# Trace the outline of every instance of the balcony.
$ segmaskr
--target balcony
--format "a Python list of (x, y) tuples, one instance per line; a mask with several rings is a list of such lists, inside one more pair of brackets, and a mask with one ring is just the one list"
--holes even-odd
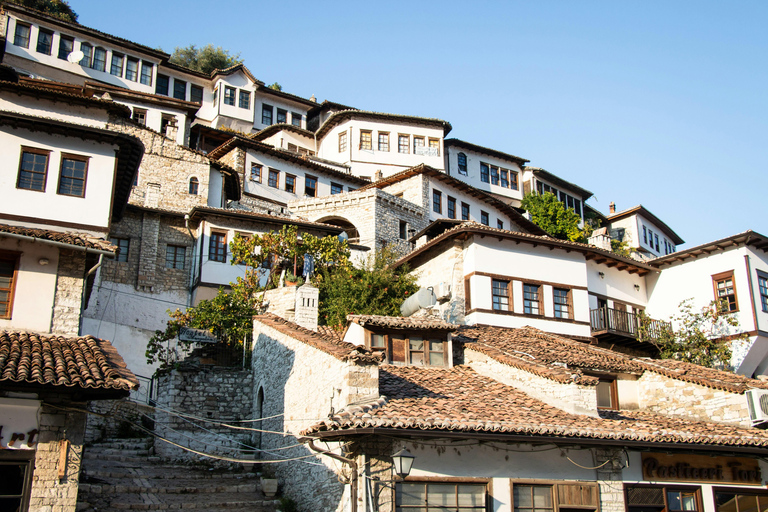
[[(590, 310), (591, 334), (600, 341), (640, 349), (649, 350), (648, 344), (639, 340), (639, 319), (637, 314), (607, 307)], [(648, 335), (654, 339), (659, 339), (665, 330), (671, 330), (671, 323), (663, 321), (650, 319), (648, 326)]]

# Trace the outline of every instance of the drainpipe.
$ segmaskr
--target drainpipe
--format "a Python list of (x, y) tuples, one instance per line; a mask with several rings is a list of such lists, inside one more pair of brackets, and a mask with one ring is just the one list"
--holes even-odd
[[(86, 304), (85, 303), (85, 299), (87, 287), (87, 282), (90, 277), (100, 268), (103, 262), (104, 254), (99, 254), (99, 258), (96, 264), (90, 269), (86, 272), (82, 286), (81, 297), (80, 313), (79, 317), (78, 334), (80, 337), (83, 334), (82, 329), (83, 317)], [(88, 250), (86, 250), (85, 254), (87, 259)]]
[(195, 255), (197, 247), (195, 238), (189, 225), (190, 218), (189, 214), (185, 214), (184, 218), (185, 222), (185, 226), (193, 243), (192, 247), (193, 251), (190, 259), (192, 272), (191, 273), (190, 280), (188, 288), (188, 302), (187, 307), (191, 307), (192, 295), (192, 291), (194, 280), (194, 275)]
[(350, 484), (350, 489), (351, 501), (350, 512), (357, 512), (358, 476), (358, 464), (352, 459), (346, 458), (326, 450), (321, 449), (315, 446), (312, 439), (311, 439), (306, 442), (310, 449), (322, 455), (326, 455), (332, 458), (350, 466), (351, 471), (351, 475), (347, 482), (343, 481), (341, 483)]
[(749, 290), (750, 294), (750, 300), (754, 321), (754, 327), (757, 335), (759, 336), (760, 332), (757, 313), (751, 270), (751, 267), (749, 255), (744, 254), (745, 262), (747, 273)]

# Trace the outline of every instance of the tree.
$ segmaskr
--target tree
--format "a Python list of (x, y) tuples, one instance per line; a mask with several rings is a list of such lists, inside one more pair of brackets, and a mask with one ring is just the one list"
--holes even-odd
[(747, 334), (730, 335), (731, 331), (738, 330), (739, 323), (734, 315), (724, 313), (718, 302), (714, 301), (700, 310), (694, 310), (692, 297), (679, 303), (679, 314), (671, 318), (672, 323), (678, 326), (677, 330), (673, 330), (670, 324), (662, 324), (661, 327), (642, 312), (638, 315), (639, 319), (639, 339), (655, 346), (659, 350), (661, 359), (674, 359), (720, 369), (730, 369), (732, 353), (731, 347), (735, 344), (746, 342)]
[(219, 46), (215, 47), (211, 44), (198, 48), (196, 45), (192, 44), (186, 47), (176, 47), (169, 60), (173, 63), (194, 70), (209, 74), (217, 69), (225, 69), (243, 62), (239, 53), (232, 55), (226, 50)]
[(78, 19), (78, 16), (70, 6), (66, 0), (8, 0), (8, 2), (27, 7), (43, 12), (63, 20), (76, 23)]
[(571, 208), (567, 208), (559, 201), (555, 195), (549, 192), (543, 194), (529, 193), (522, 199), (521, 206), (530, 213), (532, 221), (552, 236), (559, 239), (586, 243), (590, 231), (588, 225), (583, 229), (579, 228), (580, 216)]
[(268, 88), (278, 91), (282, 91), (282, 86), (278, 83), (276, 82), (268, 86)]

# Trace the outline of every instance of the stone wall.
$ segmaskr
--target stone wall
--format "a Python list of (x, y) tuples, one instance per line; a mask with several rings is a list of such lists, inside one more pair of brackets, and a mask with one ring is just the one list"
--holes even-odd
[(286, 286), (284, 287), (271, 289), (264, 292), (263, 299), (265, 304), (267, 304), (266, 312), (274, 314), (289, 321), (293, 321), (295, 313), (295, 304), (297, 287), (293, 286), (290, 287)]
[(417, 283), (420, 287), (433, 287), (437, 291), (438, 284), (443, 283), (450, 285), (450, 297), (448, 301), (437, 306), (441, 318), (449, 322), (463, 324), (466, 310), (465, 306), (464, 277), (464, 242), (458, 240), (422, 265), (410, 270), (419, 277)]
[(146, 426), (150, 426), (152, 422), (148, 422), (154, 415), (154, 411), (151, 407), (126, 399), (121, 400), (104, 400), (92, 401), (88, 403), (88, 410), (94, 413), (87, 415), (87, 420), (84, 439), (85, 443), (93, 443), (112, 438), (124, 437), (127, 430), (134, 434), (139, 434), (138, 429), (133, 429), (130, 423)]
[(600, 493), (600, 512), (624, 512), (625, 510), (622, 469), (622, 465), (621, 461), (625, 461), (626, 457), (621, 450), (608, 448), (604, 449), (596, 448), (594, 453), (595, 467), (599, 467), (596, 471), (598, 484)]
[(83, 251), (60, 249), (59, 259), (51, 329), (52, 333), (74, 336), (79, 336), (80, 319), (83, 296), (83, 286), (86, 270), (86, 256)]
[(638, 396), (640, 409), (674, 417), (680, 417), (702, 421), (710, 421), (728, 423), (745, 427), (751, 427), (746, 397), (745, 395), (714, 389), (696, 384), (669, 378), (653, 372), (645, 372), (638, 381)]
[[(183, 418), (177, 415), (157, 411), (156, 416), (155, 432), (162, 437), (184, 446), (201, 452), (242, 459), (253, 459), (253, 451), (249, 442), (252, 432), (224, 427), (222, 423), (236, 422), (251, 418), (253, 407), (252, 401), (253, 375), (249, 370), (217, 367), (213, 368), (183, 367), (177, 369), (158, 372), (157, 385), (157, 408), (197, 417), (202, 419)], [(217, 463), (215, 459), (203, 457), (158, 440), (155, 444), (156, 453), (165, 458)]]

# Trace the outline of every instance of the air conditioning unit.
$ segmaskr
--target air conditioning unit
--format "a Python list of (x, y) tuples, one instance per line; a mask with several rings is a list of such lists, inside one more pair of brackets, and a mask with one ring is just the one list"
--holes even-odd
[(745, 392), (751, 421), (753, 426), (768, 424), (768, 390), (760, 389), (750, 389)]

